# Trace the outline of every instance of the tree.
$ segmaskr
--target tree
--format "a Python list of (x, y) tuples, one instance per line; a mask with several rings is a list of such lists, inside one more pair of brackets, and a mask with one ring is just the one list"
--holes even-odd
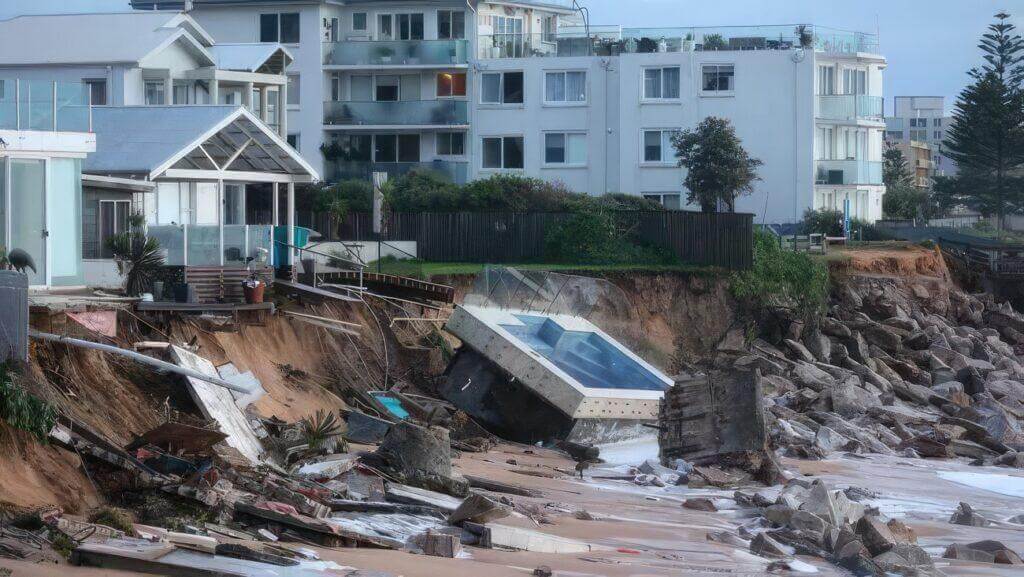
[(883, 154), (883, 182), (887, 188), (887, 191), (902, 186), (912, 186), (913, 182), (912, 176), (909, 169), (907, 161), (901, 149), (893, 142), (887, 140)]
[(703, 212), (714, 212), (721, 202), (731, 213), (735, 208), (735, 198), (753, 191), (752, 183), (760, 179), (757, 174), (757, 168), (763, 164), (761, 160), (752, 158), (748, 155), (730, 122), (726, 118), (706, 117), (695, 129), (683, 131), (673, 137), (672, 142), (679, 165), (688, 171), (683, 183), (687, 190), (687, 201), (691, 204), (699, 203)]
[(1024, 167), (1024, 94), (1021, 84), (1024, 79), (1024, 43), (1005, 13), (998, 13), (979, 43), (985, 64), (968, 72), (974, 82), (962, 91), (955, 106), (953, 121), (944, 144), (948, 156), (958, 164), (958, 175), (939, 186), (947, 204), (961, 204), (998, 217), (997, 223), (1001, 229), (1006, 214), (1024, 209), (1024, 179), (1014, 172)]

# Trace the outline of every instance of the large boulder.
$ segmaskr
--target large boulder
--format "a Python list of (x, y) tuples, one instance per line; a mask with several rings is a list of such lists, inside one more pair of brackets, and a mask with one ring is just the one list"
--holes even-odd
[(824, 371), (809, 363), (797, 362), (793, 368), (790, 377), (794, 383), (801, 387), (805, 387), (819, 392), (823, 390), (827, 387), (835, 383), (835, 379), (831, 375)]

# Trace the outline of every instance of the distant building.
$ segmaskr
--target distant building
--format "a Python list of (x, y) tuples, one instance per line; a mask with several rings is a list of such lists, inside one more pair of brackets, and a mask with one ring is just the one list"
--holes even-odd
[(912, 140), (930, 145), (932, 153), (932, 176), (954, 176), (957, 171), (956, 163), (945, 154), (943, 142), (952, 123), (952, 117), (945, 115), (944, 96), (895, 96), (894, 101), (894, 114), (886, 119), (886, 140), (896, 142), (907, 147)]
[(915, 187), (924, 189), (931, 186), (934, 174), (933, 151), (932, 147), (927, 143), (915, 140), (911, 140), (906, 142), (898, 142), (897, 145), (903, 154), (912, 175), (912, 182)]

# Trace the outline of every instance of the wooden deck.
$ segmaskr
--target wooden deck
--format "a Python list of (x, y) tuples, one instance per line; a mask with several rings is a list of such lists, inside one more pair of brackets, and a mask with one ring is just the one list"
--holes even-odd
[[(407, 277), (374, 272), (364, 271), (361, 275), (363, 286), (381, 295), (413, 299), (422, 299), (435, 302), (450, 303), (454, 302), (455, 292), (454, 287)], [(331, 284), (358, 285), (360, 281), (360, 273), (356, 271), (333, 271), (335, 272), (316, 273), (323, 283)]]
[[(244, 301), (242, 284), (249, 276), (249, 272), (246, 268), (211, 266), (187, 266), (185, 270), (185, 282), (195, 287), (198, 303), (240, 303)], [(268, 287), (274, 283), (274, 270), (268, 267), (256, 270), (259, 276)]]

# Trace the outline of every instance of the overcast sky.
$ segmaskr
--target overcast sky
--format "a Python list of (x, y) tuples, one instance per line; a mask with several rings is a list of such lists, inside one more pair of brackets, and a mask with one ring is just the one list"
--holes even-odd
[[(945, 95), (948, 110), (967, 80), (966, 70), (981, 63), (978, 40), (995, 13), (1002, 10), (1011, 13), (1018, 27), (1024, 28), (1024, 0), (661, 0), (580, 0), (581, 4), (589, 8), (591, 24), (619, 24), (632, 27), (701, 26), (809, 23), (864, 32), (877, 32), (880, 36), (881, 51), (888, 58), (888, 67), (884, 76), (887, 114), (892, 112), (891, 96), (899, 95)], [(0, 0), (0, 18), (27, 13), (127, 10), (128, 0)]]

